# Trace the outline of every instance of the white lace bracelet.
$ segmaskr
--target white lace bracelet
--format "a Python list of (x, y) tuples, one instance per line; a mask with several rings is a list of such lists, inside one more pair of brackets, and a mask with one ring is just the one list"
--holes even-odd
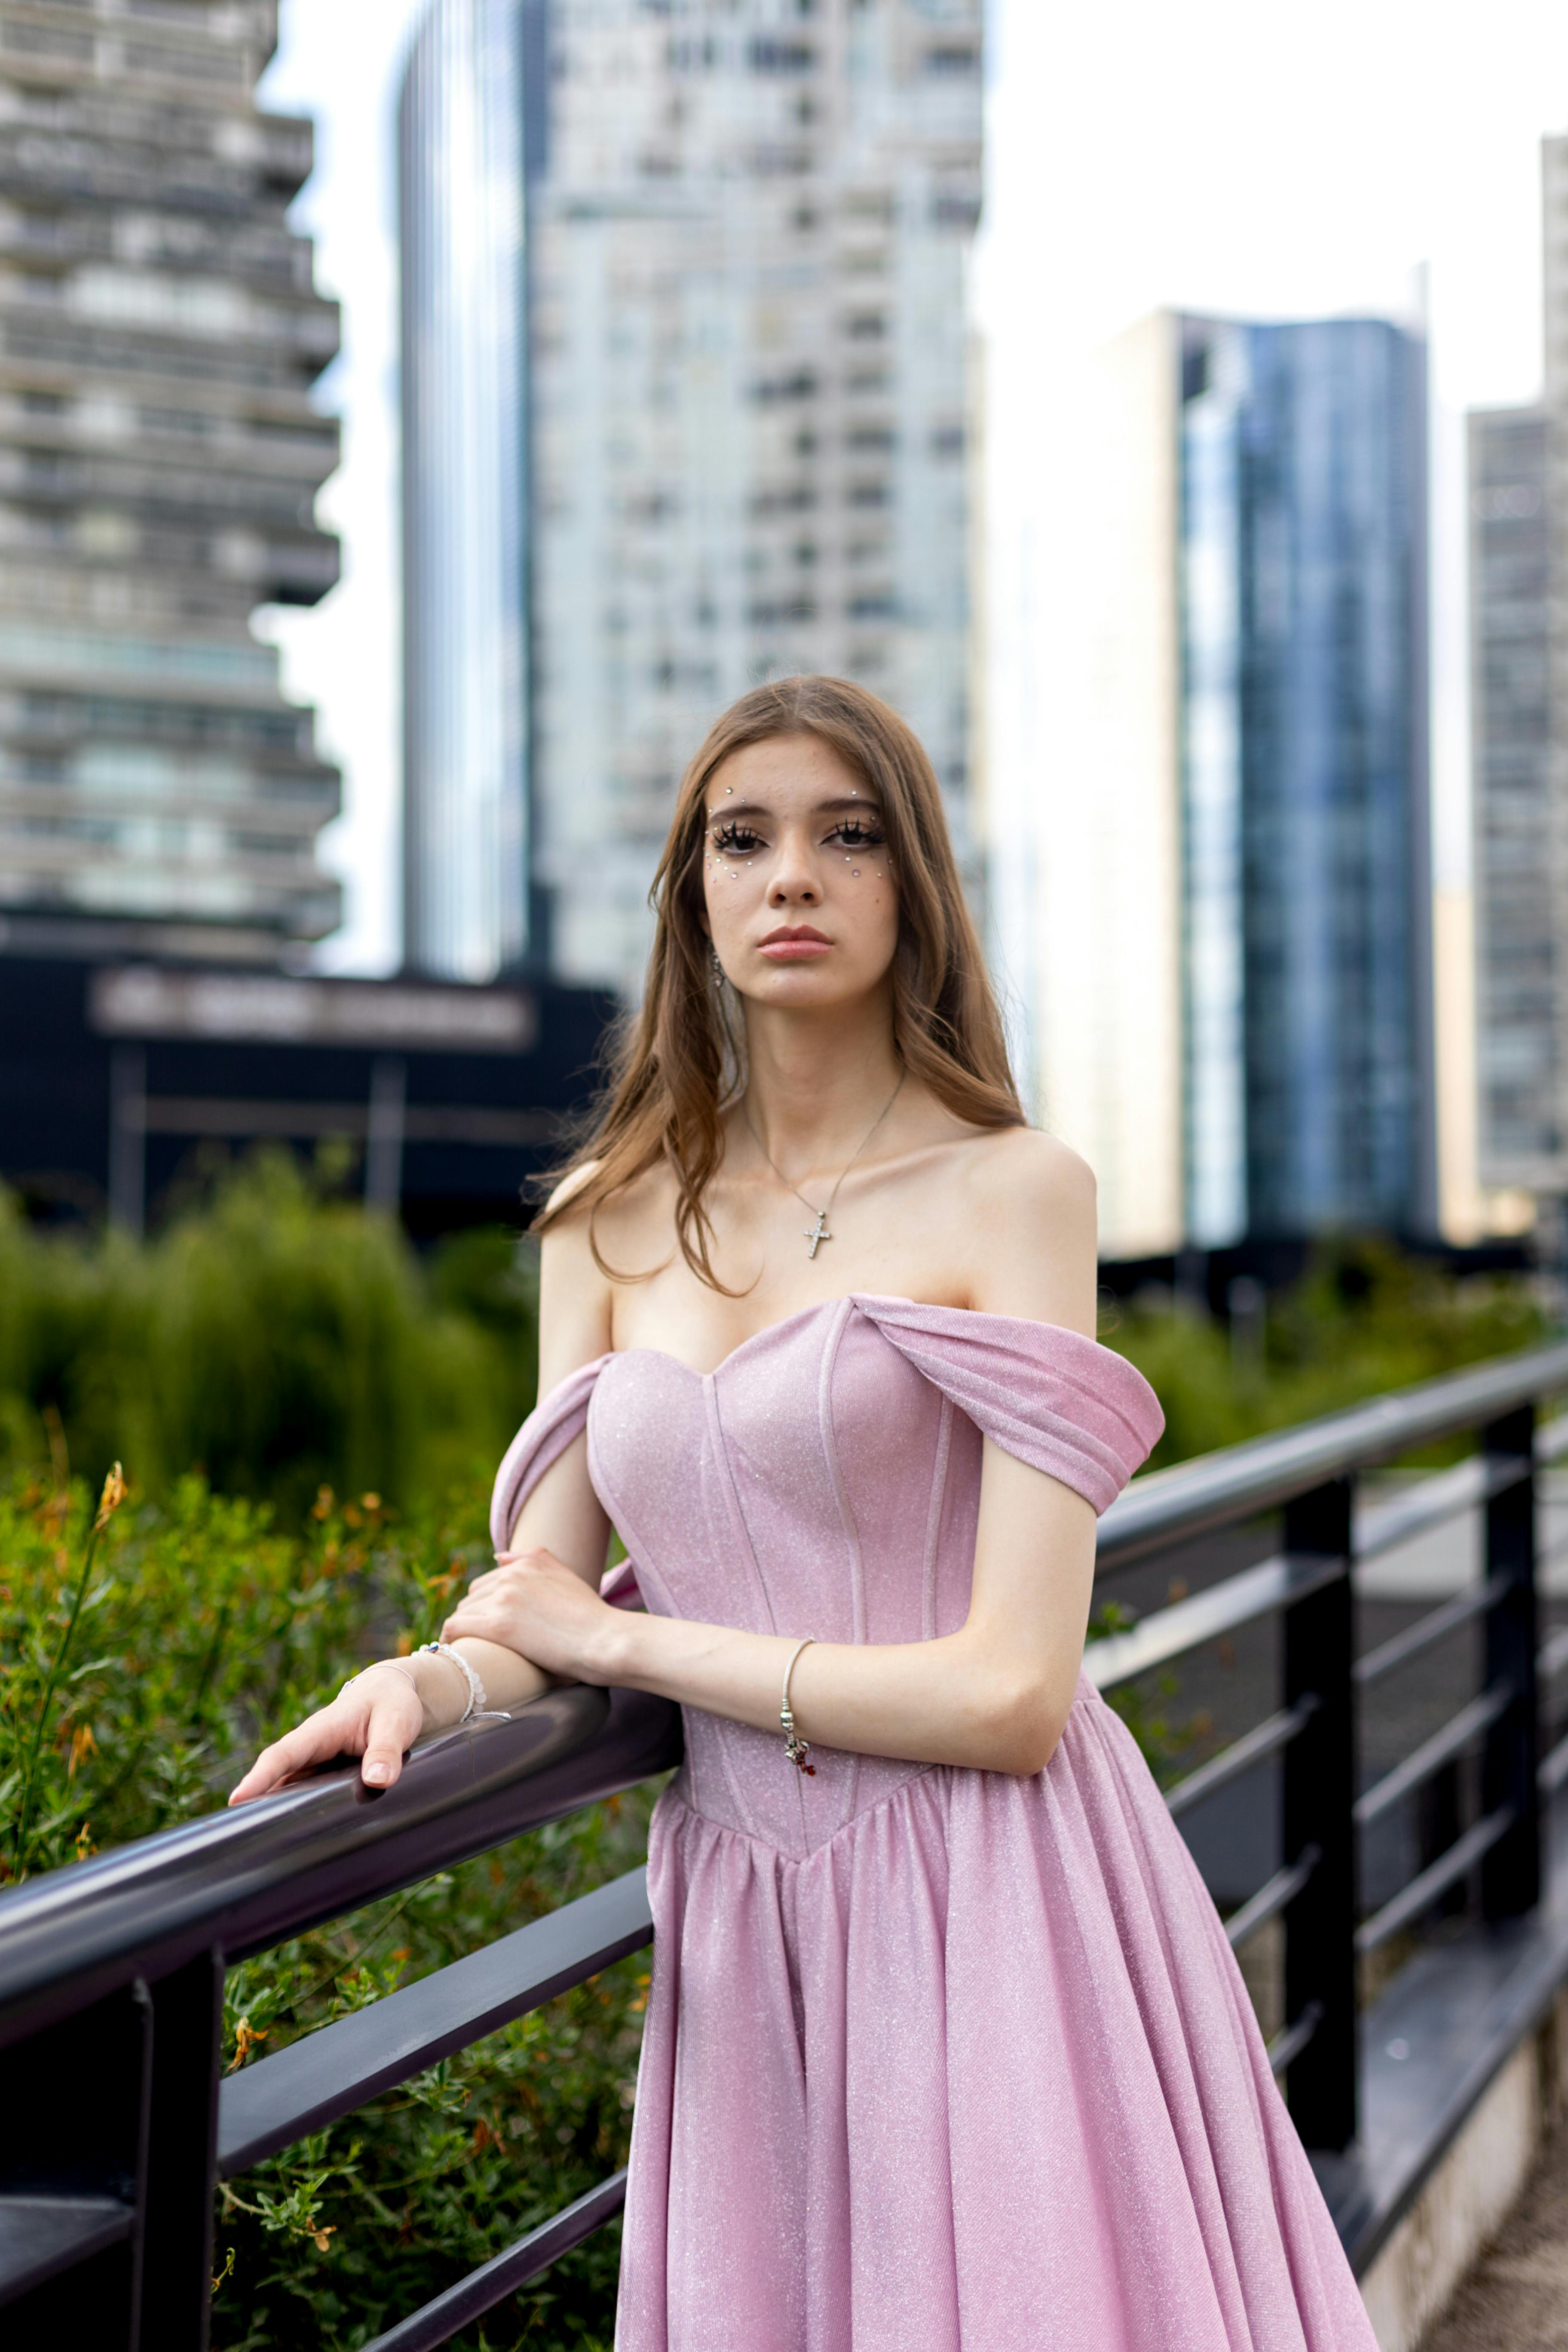
[[(422, 1651), (444, 1656), (456, 1664), (465, 1677), (468, 1694), (467, 1707), (455, 1727), (460, 1727), (474, 1719), (509, 1720), (505, 1712), (489, 1709), (486, 1691), (480, 1677), (466, 1658), (451, 1645), (440, 1641), (432, 1641), (420, 1646)], [(418, 1696), (417, 1683), (410, 1665), (400, 1660), (380, 1660), (374, 1664), (388, 1666), (404, 1675)], [(373, 1671), (374, 1667), (367, 1667), (347, 1680), (338, 1694), (339, 1697), (363, 1674)]]

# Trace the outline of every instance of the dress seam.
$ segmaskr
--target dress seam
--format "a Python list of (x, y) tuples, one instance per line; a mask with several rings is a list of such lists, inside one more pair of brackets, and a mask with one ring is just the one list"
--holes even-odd
[(786, 1868), (798, 1869), (831, 1849), (913, 1787), (921, 1784), (936, 1772), (976, 1769), (944, 1767), (932, 1763), (921, 1765), (881, 1797), (858, 1811), (805, 1855), (793, 1855), (758, 1833), (719, 1821), (697, 1810), (673, 1783), (667, 1787), (659, 1801), (661, 1806), (679, 1806), (692, 1821), (724, 1837), (733, 1838), (758, 1849)]

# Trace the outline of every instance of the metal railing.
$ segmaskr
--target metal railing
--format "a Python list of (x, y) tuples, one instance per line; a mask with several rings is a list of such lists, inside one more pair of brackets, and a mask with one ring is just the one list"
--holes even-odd
[[(654, 1697), (578, 1688), (552, 1693), (502, 1723), (424, 1743), (391, 1791), (368, 1793), (347, 1767), (241, 1810), (204, 1819), (0, 1895), (0, 2025), (5, 2120), (0, 2159), (0, 2302), (8, 2352), (79, 2343), (135, 2352), (198, 2352), (206, 2345), (215, 2187), (645, 1945), (653, 1933), (640, 1870), (219, 2081), (222, 1987), (226, 1967), (669, 1767), (680, 1756), (679, 1711)], [(1539, 1686), (1568, 1667), (1568, 1631), (1538, 1643), (1536, 1468), (1568, 1451), (1568, 1419), (1539, 1429), (1537, 1403), (1568, 1389), (1568, 1342), (1530, 1350), (1140, 1479), (1102, 1519), (1098, 1571), (1103, 1578), (1197, 1538), (1282, 1513), (1279, 1552), (1089, 1646), (1086, 1668), (1101, 1690), (1128, 1683), (1264, 1616), (1280, 1616), (1282, 1683), (1276, 1709), (1167, 1792), (1176, 1819), (1277, 1758), (1282, 1786), (1281, 1865), (1226, 1923), (1234, 1948), (1278, 1917), (1283, 1931), (1284, 2021), (1269, 2053), (1309, 2147), (1344, 2150), (1358, 2126), (1357, 1964), (1474, 1877), (1487, 1921), (1527, 1916), (1541, 1895), (1542, 1803), (1568, 1776), (1568, 1738), (1539, 1754)], [(1373, 1787), (1359, 1787), (1356, 1727), (1362, 1695), (1478, 1618), (1486, 1627), (1482, 1688)], [(1481, 1578), (1371, 1653), (1356, 1655), (1352, 1566), (1476, 1507), (1485, 1512)], [(426, 2352), (515, 2291), (619, 2210), (626, 2177), (618, 2173), (384, 2336), (367, 2352)], [(1479, 1813), (1368, 1917), (1358, 1903), (1360, 1837), (1468, 1752), (1480, 1755)], [(1357, 1517), (1355, 1475), (1437, 1437), (1479, 1429), (1477, 1454)]]

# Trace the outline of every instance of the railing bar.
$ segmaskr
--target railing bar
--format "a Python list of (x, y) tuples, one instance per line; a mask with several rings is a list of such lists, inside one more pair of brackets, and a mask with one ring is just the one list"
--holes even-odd
[(1540, 1680), (1551, 1679), (1568, 1666), (1568, 1624), (1551, 1636), (1539, 1651), (1537, 1656), (1537, 1674)]
[(1357, 1953), (1363, 1955), (1375, 1949), (1425, 1911), (1455, 1881), (1468, 1873), (1510, 1828), (1515, 1816), (1511, 1806), (1502, 1806), (1473, 1826), (1419, 1875), (1358, 1928), (1355, 1939)]
[(1368, 1507), (1356, 1518), (1355, 1551), (1358, 1561), (1373, 1559), (1402, 1545), (1430, 1528), (1456, 1518), (1531, 1477), (1532, 1464), (1508, 1457), (1477, 1455), (1447, 1470), (1422, 1479), (1406, 1495)]
[(1153, 1612), (1133, 1629), (1089, 1643), (1084, 1656), (1084, 1673), (1102, 1691), (1152, 1671), (1208, 1641), (1300, 1600), (1347, 1573), (1344, 1560), (1310, 1554), (1294, 1558), (1281, 1553), (1187, 1599)]
[(1438, 1606), (1403, 1632), (1357, 1660), (1352, 1670), (1355, 1680), (1362, 1685), (1376, 1681), (1474, 1617), (1495, 1606), (1513, 1586), (1511, 1578), (1500, 1574)]
[(1315, 1843), (1306, 1847), (1296, 1863), (1277, 1872), (1256, 1894), (1224, 1923), (1226, 1937), (1235, 1950), (1287, 1905), (1304, 1887), (1321, 1858), (1321, 1850)]
[(1275, 1713), (1165, 1791), (1167, 1807), (1174, 1819), (1239, 1777), (1295, 1738), (1321, 1702), (1313, 1694), (1305, 1696), (1291, 1708)]
[(1100, 1524), (1099, 1552), (1103, 1573), (1221, 1524), (1241, 1520), (1308, 1492), (1321, 1482), (1385, 1461), (1452, 1432), (1477, 1428), (1533, 1399), (1560, 1397), (1568, 1387), (1568, 1343), (1556, 1342), (1396, 1391), (1279, 1433), (1276, 1432), (1135, 1481), (1108, 1509)]
[(623, 1876), (251, 2065), (223, 2081), (219, 2095), (219, 2172), (229, 2178), (574, 1986), (652, 1940), (644, 1867)]
[(1513, 1694), (1506, 1685), (1499, 1685), (1478, 1696), (1361, 1796), (1352, 1809), (1355, 1821), (1363, 1829), (1426, 1782), (1443, 1764), (1496, 1721), (1510, 1703)]
[(1310, 2043), (1324, 2013), (1323, 2003), (1314, 1999), (1307, 2005), (1294, 2023), (1282, 2030), (1267, 2045), (1267, 2053), (1272, 2073), (1277, 2076), (1287, 2069)]
[(0, 2306), (7, 2305), (37, 2285), (132, 2235), (138, 2219), (133, 2204), (106, 2194), (22, 2190), (0, 2194)]
[(1568, 1736), (1564, 1736), (1542, 1759), (1538, 1767), (1538, 1785), (1542, 1794), (1552, 1797), (1568, 1777)]
[(1539, 1425), (1536, 1433), (1534, 1449), (1536, 1461), (1540, 1464), (1552, 1463), (1568, 1451), (1568, 1412)]
[(434, 2352), (470, 2322), (526, 2284), (615, 2216), (624, 2204), (627, 2174), (624, 2168), (441, 2294), (364, 2346), (363, 2352)]

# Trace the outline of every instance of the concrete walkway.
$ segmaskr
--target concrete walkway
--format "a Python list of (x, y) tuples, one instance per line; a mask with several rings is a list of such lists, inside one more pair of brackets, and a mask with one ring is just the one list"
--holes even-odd
[(1423, 2342), (1420, 2352), (1568, 2352), (1568, 2122), (1563, 2122), (1546, 2144), (1531, 2181), (1498, 2238), (1457, 2294), (1447, 2313)]

